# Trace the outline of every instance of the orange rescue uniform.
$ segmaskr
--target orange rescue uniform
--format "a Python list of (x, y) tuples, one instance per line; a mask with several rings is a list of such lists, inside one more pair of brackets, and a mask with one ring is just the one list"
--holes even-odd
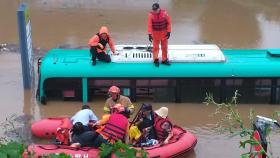
[(154, 60), (158, 59), (159, 47), (159, 43), (161, 43), (162, 55), (162, 61), (166, 61), (168, 59), (167, 56), (168, 42), (167, 35), (168, 31), (170, 34), (171, 30), (171, 19), (168, 15), (166, 11), (162, 9), (161, 8), (159, 13), (150, 12), (148, 16), (148, 34), (151, 34), (153, 38), (153, 54)]
[[(88, 43), (89, 47), (93, 47), (97, 47), (97, 50), (98, 53), (105, 52), (106, 52), (106, 44), (108, 43), (112, 52), (115, 53), (115, 48), (114, 43), (111, 37), (110, 36), (109, 32), (107, 27), (103, 26), (100, 29), (99, 33), (98, 33), (91, 38), (90, 39)], [(107, 39), (105, 40), (100, 37), (101, 33), (102, 34), (105, 33), (107, 34)], [(101, 49), (99, 48), (102, 47), (103, 46), (104, 49)], [(99, 46), (101, 45), (99, 44), (103, 45), (101, 46)], [(100, 47), (98, 47), (96, 46), (98, 46)]]

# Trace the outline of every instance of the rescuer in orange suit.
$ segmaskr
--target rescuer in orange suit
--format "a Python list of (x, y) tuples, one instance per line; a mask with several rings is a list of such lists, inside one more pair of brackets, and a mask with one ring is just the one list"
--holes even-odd
[(100, 29), (100, 31), (89, 40), (88, 44), (90, 48), (90, 50), (92, 57), (92, 65), (96, 65), (96, 58), (98, 58), (98, 60), (105, 62), (111, 62), (111, 58), (110, 57), (106, 52), (106, 45), (109, 44), (111, 50), (113, 54), (113, 55), (117, 55), (113, 41), (110, 35), (107, 27), (106, 26), (102, 26)]
[(152, 6), (152, 11), (149, 13), (148, 18), (148, 29), (149, 41), (152, 42), (153, 42), (153, 53), (154, 63), (157, 68), (159, 65), (158, 52), (159, 54), (159, 43), (161, 43), (162, 57), (162, 64), (169, 65), (170, 65), (170, 63), (167, 56), (168, 44), (168, 40), (170, 36), (171, 30), (171, 18), (170, 18), (165, 10), (161, 9), (158, 3), (154, 3)]

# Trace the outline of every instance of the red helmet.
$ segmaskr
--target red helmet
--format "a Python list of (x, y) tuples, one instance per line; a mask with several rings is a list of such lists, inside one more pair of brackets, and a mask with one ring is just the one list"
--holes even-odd
[(113, 113), (117, 113), (124, 112), (125, 111), (125, 107), (121, 104), (116, 104), (112, 107)]
[(116, 86), (111, 86), (109, 89), (108, 93), (118, 93), (119, 94), (120, 93), (120, 89)]

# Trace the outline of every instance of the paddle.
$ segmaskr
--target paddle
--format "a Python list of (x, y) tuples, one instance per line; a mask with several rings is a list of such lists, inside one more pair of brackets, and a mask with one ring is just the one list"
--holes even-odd
[(133, 124), (138, 120), (139, 115), (143, 108), (143, 104), (144, 105), (143, 103), (140, 108), (136, 114), (134, 118), (130, 124), (129, 127), (129, 129), (132, 125)]

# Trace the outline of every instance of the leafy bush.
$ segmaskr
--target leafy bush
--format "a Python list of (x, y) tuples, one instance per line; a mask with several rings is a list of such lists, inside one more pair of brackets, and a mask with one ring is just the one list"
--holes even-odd
[[(238, 135), (242, 138), (246, 140), (240, 142), (240, 143), (239, 147), (245, 149), (246, 145), (251, 145), (249, 146), (258, 145), (262, 147), (261, 151), (255, 152), (256, 151), (250, 152), (252, 151), (241, 154), (241, 158), (250, 158), (255, 156), (259, 154), (265, 154), (268, 158), (272, 158), (273, 153), (268, 153), (264, 150), (259, 141), (256, 141), (253, 137), (253, 131), (254, 133), (253, 126), (252, 126), (255, 121), (256, 116), (255, 115), (255, 111), (252, 109), (250, 109), (249, 116), (250, 126), (246, 127), (243, 120), (240, 115), (237, 108), (237, 100), (240, 95), (236, 90), (234, 95), (229, 102), (225, 103), (218, 103), (213, 99), (213, 95), (211, 94), (206, 94), (205, 102), (203, 102), (207, 105), (214, 105), (217, 107), (215, 112), (211, 115), (213, 116), (218, 115), (222, 117), (222, 119), (216, 124), (219, 130), (219, 131), (226, 132), (230, 132), (232, 137)], [(270, 131), (271, 133), (271, 126), (266, 126), (264, 132), (265, 137), (269, 137)], [(275, 119), (275, 118), (280, 116), (280, 112), (274, 112), (273, 118)], [(270, 144), (270, 142), (267, 143)]]
[(130, 157), (141, 158), (147, 158), (148, 156), (147, 152), (142, 148), (141, 150), (136, 150), (138, 149), (133, 148), (130, 146), (121, 142), (122, 141), (118, 141), (114, 144), (102, 144), (100, 148), (99, 156), (102, 158), (105, 158), (110, 157), (111, 154), (115, 154), (118, 158), (126, 158)]
[(21, 158), (22, 156), (22, 154), (26, 148), (26, 146), (25, 145), (14, 142), (11, 142), (7, 144), (0, 144), (0, 157), (3, 158)]

